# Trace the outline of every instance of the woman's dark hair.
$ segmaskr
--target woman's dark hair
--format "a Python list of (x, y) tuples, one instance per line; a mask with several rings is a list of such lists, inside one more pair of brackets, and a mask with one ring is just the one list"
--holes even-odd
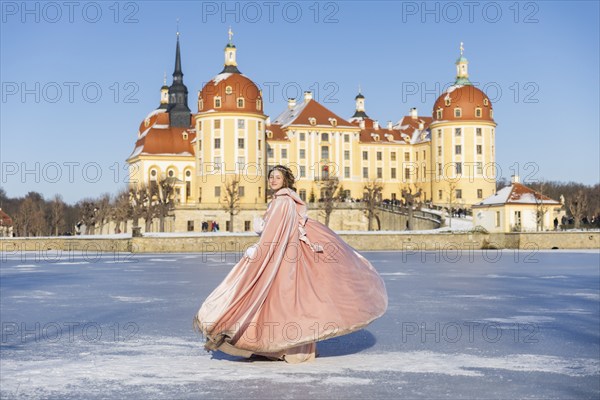
[(270, 178), (274, 170), (275, 171), (276, 170), (282, 173), (284, 179), (283, 186), (285, 188), (289, 188), (294, 191), (296, 191), (296, 189), (294, 185), (295, 181), (295, 178), (291, 169), (283, 165), (275, 165), (269, 172), (268, 177)]

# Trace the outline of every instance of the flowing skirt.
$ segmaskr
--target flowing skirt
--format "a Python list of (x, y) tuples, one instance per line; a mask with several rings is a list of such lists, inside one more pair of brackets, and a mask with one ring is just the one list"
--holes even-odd
[(295, 362), (307, 361), (314, 358), (317, 341), (349, 333), (362, 328), (382, 315), (387, 307), (387, 294), (383, 281), (369, 261), (357, 252), (328, 227), (312, 219), (307, 219), (304, 226), (299, 226), (274, 240), (261, 239), (252, 252), (248, 252), (231, 271), (224, 280), (207, 298), (196, 315), (194, 325), (208, 338), (205, 347), (209, 350), (220, 350), (228, 354), (249, 357), (254, 354)]

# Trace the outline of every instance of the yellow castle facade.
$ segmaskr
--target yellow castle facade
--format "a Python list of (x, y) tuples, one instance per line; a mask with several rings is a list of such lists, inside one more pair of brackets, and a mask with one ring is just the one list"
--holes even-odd
[(429, 116), (420, 116), (415, 108), (410, 109), (409, 114), (383, 126), (367, 115), (365, 97), (359, 92), (355, 99), (355, 112), (349, 119), (339, 116), (315, 100), (310, 92), (305, 92), (303, 99), (289, 99), (286, 109), (273, 119), (264, 113), (262, 93), (258, 86), (238, 69), (237, 49), (230, 39), (225, 48), (225, 60), (223, 70), (208, 82), (198, 93), (196, 114), (191, 112), (187, 103), (187, 88), (183, 83), (178, 34), (173, 85), (161, 87), (161, 102), (159, 108), (151, 112), (140, 125), (135, 149), (128, 159), (132, 180), (140, 184), (155, 184), (162, 179), (171, 178), (175, 185), (176, 204), (187, 209), (217, 208), (224, 200), (228, 185), (237, 179), (241, 207), (248, 209), (266, 203), (268, 198), (267, 175), (272, 165), (281, 164), (290, 166), (298, 179), (296, 186), (300, 196), (307, 201), (319, 201), (324, 181), (336, 178), (346, 198), (362, 199), (365, 185), (377, 181), (382, 187), (381, 199), (401, 200), (403, 189), (420, 194), (418, 200), (435, 206), (468, 208), (495, 192), (495, 123), (490, 99), (469, 81), (468, 62), (462, 53), (456, 62), (456, 82), (438, 97)]

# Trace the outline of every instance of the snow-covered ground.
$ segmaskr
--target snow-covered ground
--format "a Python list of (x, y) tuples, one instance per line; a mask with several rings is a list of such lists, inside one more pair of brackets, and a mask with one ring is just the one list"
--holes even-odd
[(192, 329), (192, 318), (201, 303), (239, 258), (240, 254), (108, 254), (91, 257), (76, 253), (46, 263), (34, 254), (2, 255), (0, 270), (0, 398), (132, 398), (178, 399), (183, 398), (312, 398), (429, 399), (450, 398), (598, 398), (600, 394), (600, 256), (597, 251), (543, 252), (507, 250), (418, 252), (363, 252), (385, 279), (389, 295), (388, 313), (363, 330), (318, 344), (320, 356), (313, 364), (289, 365), (282, 362), (250, 361), (217, 353), (212, 355), (202, 350), (202, 339)]

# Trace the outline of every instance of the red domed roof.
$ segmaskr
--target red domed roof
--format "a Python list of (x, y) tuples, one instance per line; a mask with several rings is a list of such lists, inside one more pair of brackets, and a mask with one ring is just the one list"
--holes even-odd
[[(444, 121), (484, 120), (494, 122), (492, 108), (492, 104), (488, 97), (483, 91), (472, 85), (453, 85), (441, 94), (435, 102), (432, 112), (434, 122), (443, 120)], [(455, 115), (455, 108), (460, 108), (460, 116)], [(442, 114), (439, 118), (437, 111), (442, 109)], [(480, 114), (477, 114), (477, 109), (479, 109)]]
[[(201, 108), (197, 111), (200, 113), (209, 112), (236, 112), (253, 113), (263, 115), (263, 108), (262, 95), (260, 90), (254, 82), (242, 74), (225, 72), (219, 74), (206, 84), (199, 94), (199, 100), (202, 100)], [(220, 107), (216, 107), (215, 100), (216, 97), (220, 97), (221, 101)], [(238, 104), (238, 99), (243, 99), (242, 104)]]

